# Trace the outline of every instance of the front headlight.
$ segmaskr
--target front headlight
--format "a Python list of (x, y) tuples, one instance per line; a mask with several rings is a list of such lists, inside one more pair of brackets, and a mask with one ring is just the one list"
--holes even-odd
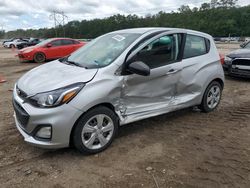
[(77, 94), (84, 86), (86, 84), (82, 83), (77, 83), (59, 89), (47, 92), (39, 93), (33, 96), (26, 98), (28, 99), (24, 102), (27, 102), (37, 107), (46, 108), (55, 107), (63, 104), (68, 102), (74, 98)]
[(233, 59), (227, 56), (225, 56), (224, 61), (231, 62), (232, 60)]

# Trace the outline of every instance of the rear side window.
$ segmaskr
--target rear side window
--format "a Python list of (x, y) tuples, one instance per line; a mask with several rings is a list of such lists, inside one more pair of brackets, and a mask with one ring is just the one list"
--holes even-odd
[(54, 40), (56, 41), (52, 41), (51, 44), (53, 46), (61, 46), (62, 44), (61, 40)]
[(62, 41), (62, 45), (70, 45), (74, 44), (74, 41), (72, 40), (63, 39)]
[(208, 46), (205, 38), (199, 36), (191, 35), (188, 34), (186, 37), (186, 41), (184, 51), (183, 58), (189, 58), (198, 56), (206, 54), (208, 51)]
[(75, 44), (80, 44), (80, 42), (75, 40), (72, 42)]

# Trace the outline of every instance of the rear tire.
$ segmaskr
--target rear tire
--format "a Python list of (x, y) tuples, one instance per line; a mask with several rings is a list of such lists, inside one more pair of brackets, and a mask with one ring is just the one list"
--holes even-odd
[(94, 154), (102, 151), (109, 147), (112, 142), (114, 139), (117, 133), (119, 123), (118, 118), (112, 110), (108, 108), (103, 106), (99, 106), (89, 111), (82, 116), (77, 123), (76, 126), (73, 131), (73, 142), (75, 147), (82, 153), (90, 154)]
[(210, 112), (216, 109), (220, 102), (222, 93), (222, 87), (220, 83), (216, 81), (212, 81), (214, 82), (211, 82), (205, 91), (202, 101), (201, 105), (198, 107), (204, 112)]
[(46, 58), (44, 54), (40, 52), (39, 52), (35, 54), (34, 57), (34, 61), (37, 63), (41, 63), (45, 62)]

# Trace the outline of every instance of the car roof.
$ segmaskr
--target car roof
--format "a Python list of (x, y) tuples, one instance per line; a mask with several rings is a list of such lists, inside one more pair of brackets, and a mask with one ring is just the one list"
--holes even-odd
[(153, 33), (151, 32), (166, 31), (166, 32), (169, 31), (180, 32), (195, 34), (204, 36), (208, 37), (212, 37), (209, 34), (193, 30), (180, 28), (176, 28), (160, 27), (144, 27), (142, 28), (137, 28), (125, 29), (112, 32), (113, 33), (132, 33), (143, 34), (148, 32)]
[(65, 39), (74, 40), (76, 39), (68, 38), (49, 38), (52, 40), (58, 40)]

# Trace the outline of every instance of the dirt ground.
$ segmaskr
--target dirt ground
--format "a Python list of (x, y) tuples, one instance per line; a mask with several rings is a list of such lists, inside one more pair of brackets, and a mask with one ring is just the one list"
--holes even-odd
[[(120, 187), (124, 188), (131, 187), (146, 187), (159, 188), (166, 187), (189, 188), (193, 187), (208, 188), (223, 187), (227, 188), (250, 187), (250, 80), (230, 78), (226, 78), (222, 101), (218, 109), (210, 114), (202, 113), (194, 109), (187, 109), (137, 122), (121, 127), (118, 136), (110, 148), (99, 154), (87, 156), (82, 155), (73, 148), (54, 150), (45, 150), (36, 148), (24, 142), (22, 137), (14, 126), (13, 111), (11, 100), (12, 94), (11, 90), (16, 80), (23, 74), (32, 68), (40, 65), (33, 63), (19, 63), (14, 53), (9, 49), (0, 48), (0, 74), (6, 78), (7, 82), (0, 85), (0, 187), (51, 187), (55, 188), (72, 187), (111, 188)], [(217, 46), (220, 52), (227, 53), (231, 50), (238, 48), (238, 44), (221, 44)]]

